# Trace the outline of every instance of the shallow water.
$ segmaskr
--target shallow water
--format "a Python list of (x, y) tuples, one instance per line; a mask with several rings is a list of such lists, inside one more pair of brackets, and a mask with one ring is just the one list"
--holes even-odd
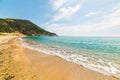
[(69, 61), (82, 65), (87, 68), (109, 75), (115, 75), (120, 74), (120, 38), (118, 37), (49, 37), (38, 36), (34, 37), (25, 37), (21, 39), (20, 39), (23, 46), (29, 48), (44, 52), (44, 53), (52, 55), (56, 55), (68, 61)]

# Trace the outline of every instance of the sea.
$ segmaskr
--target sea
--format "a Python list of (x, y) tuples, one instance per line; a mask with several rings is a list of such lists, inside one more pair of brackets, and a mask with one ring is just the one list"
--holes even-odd
[(63, 59), (77, 64), (85, 67), (86, 68), (108, 75), (119, 75), (120, 73), (120, 37), (80, 37), (56, 36), (52, 37), (46, 36), (29, 36), (21, 38), (20, 37), (20, 42), (23, 46), (23, 47), (39, 51), (44, 53), (45, 54), (55, 56), (57, 56)]

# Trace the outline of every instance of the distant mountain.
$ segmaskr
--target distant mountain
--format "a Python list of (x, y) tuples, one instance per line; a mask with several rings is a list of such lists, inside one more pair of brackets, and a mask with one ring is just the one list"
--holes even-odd
[(19, 32), (26, 35), (31, 36), (56, 36), (56, 34), (54, 33), (49, 32), (41, 28), (35, 24), (28, 20), (14, 19), (10, 19), (6, 18), (8, 19), (0, 19), (0, 32), (4, 32), (8, 33), (15, 32)]

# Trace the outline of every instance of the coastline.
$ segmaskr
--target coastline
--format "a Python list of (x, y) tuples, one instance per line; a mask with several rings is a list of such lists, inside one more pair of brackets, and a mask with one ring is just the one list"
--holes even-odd
[[(11, 38), (2, 39), (5, 40), (3, 41), (8, 40), (2, 44), (4, 46), (0, 46), (1, 53), (0, 54), (1, 59), (0, 64), (1, 64), (0, 69), (1, 75), (0, 79), (3, 80), (6, 78), (6, 79), (10, 79), (9, 78), (14, 80), (18, 79), (22, 80), (26, 79), (24, 80), (120, 80), (112, 76), (108, 76), (85, 68), (84, 67), (71, 62), (66, 61), (56, 56), (48, 55), (40, 52), (25, 48), (19, 43), (18, 38), (19, 37), (15, 37), (5, 36)], [(4, 37), (3, 35), (0, 40)], [(3, 43), (2, 41), (1, 43)], [(6, 61), (3, 61), (4, 60)]]

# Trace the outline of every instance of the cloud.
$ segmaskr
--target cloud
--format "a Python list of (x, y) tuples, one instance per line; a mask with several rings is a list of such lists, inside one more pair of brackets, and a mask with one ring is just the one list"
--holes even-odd
[(63, 19), (68, 19), (73, 15), (80, 9), (80, 5), (78, 4), (73, 7), (69, 6), (70, 7), (61, 8), (58, 13), (54, 16), (53, 17), (53, 21), (57, 21)]
[(111, 9), (110, 11), (112, 12), (105, 14), (101, 16), (102, 18), (101, 22), (96, 23), (92, 22), (88, 24), (79, 24), (75, 25), (63, 24), (54, 24), (56, 23), (52, 24), (47, 25), (50, 27), (45, 28), (49, 31), (54, 32), (58, 34), (58, 35), (71, 36), (113, 36), (117, 35), (120, 36), (120, 27), (119, 29), (120, 25), (120, 8), (119, 10), (120, 5), (118, 5), (112, 8)]
[(59, 35), (70, 36), (68, 35), (73, 36), (77, 35), (75, 36), (79, 35), (83, 34), (82, 35), (89, 32), (93, 30), (93, 26), (95, 28), (94, 26), (96, 25), (92, 26), (94, 25), (77, 25), (71, 26), (64, 24), (50, 24), (48, 28), (47, 26), (47, 30), (57, 33)]
[(114, 13), (112, 13), (107, 17), (111, 16), (112, 17), (120, 17), (120, 2), (119, 4), (112, 8), (112, 10), (110, 10)]
[(96, 11), (98, 12), (90, 12), (85, 15), (85, 16), (90, 17), (88, 16), (93, 16), (97, 15), (101, 13), (101, 11)]
[(62, 5), (66, 3), (68, 0), (51, 0), (52, 5), (54, 10), (55, 10), (59, 9)]
[(52, 20), (53, 22), (56, 21), (63, 20), (67, 20), (71, 18), (74, 14), (78, 12), (82, 5), (84, 1), (85, 0), (79, 0), (81, 1), (75, 0), (70, 0), (72, 1), (64, 0), (53, 0), (55, 1), (52, 0), (53, 11), (54, 9), (55, 11), (54, 10), (55, 14), (52, 16)]
[[(114, 18), (113, 20), (108, 20), (107, 18), (107, 20), (100, 23), (92, 24), (85, 24), (79, 25), (81, 24), (76, 25), (72, 25), (71, 27), (71, 25), (61, 24), (50, 24), (48, 28), (47, 26), (47, 30), (49, 30), (49, 31), (57, 33), (58, 35), (67, 36), (92, 36), (99, 35), (96, 33), (100, 33), (98, 34), (103, 36), (106, 35), (106, 32), (105, 33), (106, 29), (108, 31), (107, 33), (108, 35), (109, 33), (108, 32), (110, 31), (112, 31), (112, 28), (119, 28), (120, 24), (119, 25), (120, 18), (116, 19), (118, 18)], [(119, 29), (119, 33), (120, 35), (120, 31)], [(112, 32), (117, 32), (115, 31), (114, 31)], [(115, 34), (113, 33), (112, 33), (113, 35)], [(104, 30), (104, 34), (103, 32)], [(119, 21), (116, 21), (117, 20)]]

